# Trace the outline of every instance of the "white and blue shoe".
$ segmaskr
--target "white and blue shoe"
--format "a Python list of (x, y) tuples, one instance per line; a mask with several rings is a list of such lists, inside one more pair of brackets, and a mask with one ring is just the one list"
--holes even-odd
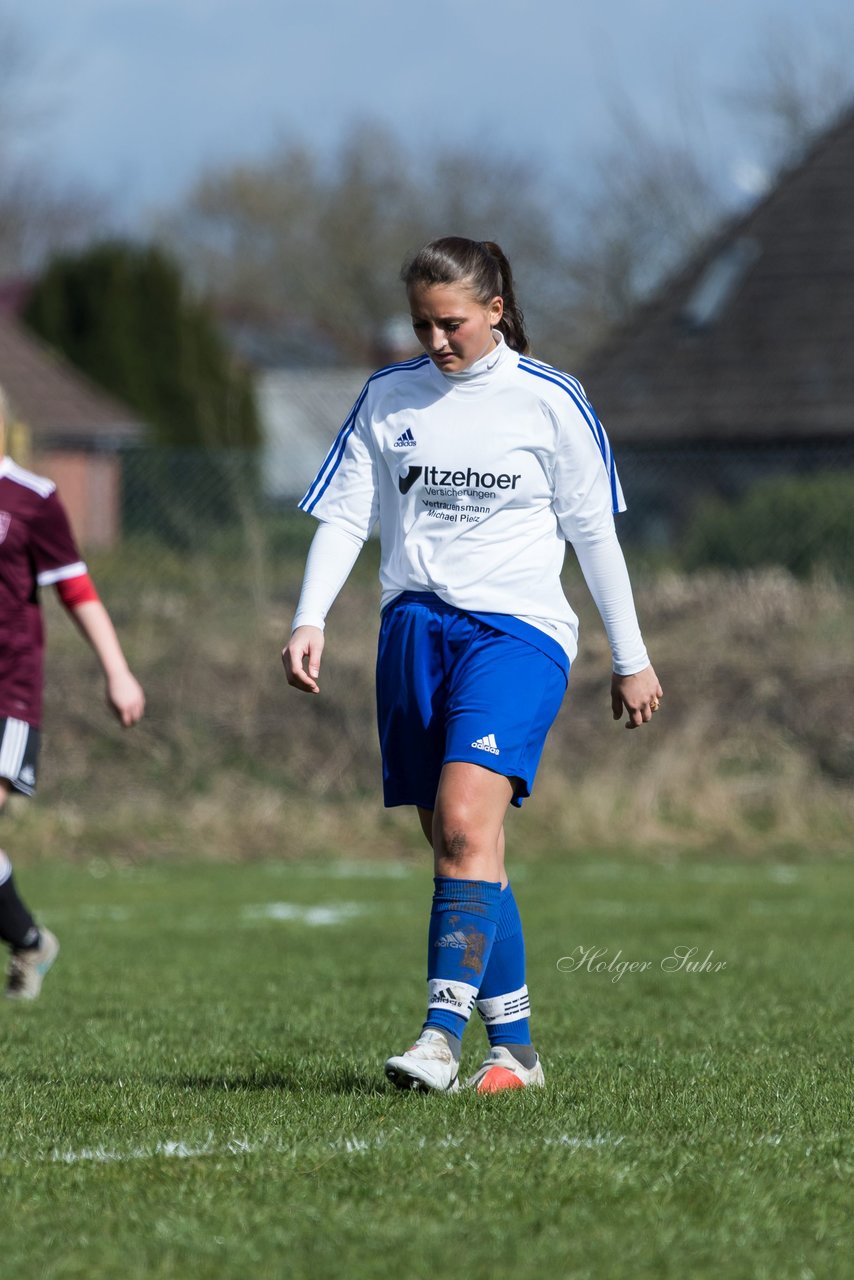
[(44, 978), (56, 959), (60, 949), (58, 941), (54, 934), (44, 927), (39, 927), (39, 947), (12, 951), (7, 972), (5, 992), (6, 998), (14, 1000), (34, 1000), (39, 996)]
[(422, 1032), (417, 1041), (402, 1055), (390, 1057), (385, 1064), (385, 1073), (390, 1082), (400, 1089), (424, 1092), (450, 1092), (459, 1089), (459, 1068), (446, 1039), (439, 1031), (428, 1028)]

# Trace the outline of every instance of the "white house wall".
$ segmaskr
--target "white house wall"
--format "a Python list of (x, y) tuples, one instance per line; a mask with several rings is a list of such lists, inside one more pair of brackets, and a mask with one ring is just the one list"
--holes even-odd
[(298, 500), (310, 484), (371, 371), (366, 368), (329, 370), (270, 370), (257, 375), (255, 388), (263, 435), (263, 468), (265, 496), (277, 500)]

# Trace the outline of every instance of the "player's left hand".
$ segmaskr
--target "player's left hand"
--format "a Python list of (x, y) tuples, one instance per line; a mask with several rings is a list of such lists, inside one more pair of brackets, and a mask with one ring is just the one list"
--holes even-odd
[(663, 690), (654, 670), (651, 665), (636, 674), (621, 676), (615, 673), (612, 676), (611, 693), (611, 705), (614, 720), (619, 720), (623, 713), (624, 707), (629, 716), (625, 727), (632, 729), (650, 721), (653, 715), (660, 707), (660, 701), (663, 697)]
[(123, 727), (129, 727), (138, 722), (143, 716), (145, 707), (145, 697), (142, 687), (129, 670), (112, 674), (107, 681), (107, 700)]

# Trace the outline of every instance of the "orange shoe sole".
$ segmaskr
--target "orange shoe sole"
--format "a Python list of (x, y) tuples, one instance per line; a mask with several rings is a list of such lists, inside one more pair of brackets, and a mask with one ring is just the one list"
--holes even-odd
[(525, 1087), (520, 1078), (507, 1068), (500, 1066), (493, 1066), (485, 1075), (477, 1086), (477, 1092), (495, 1092), (510, 1089), (517, 1089)]

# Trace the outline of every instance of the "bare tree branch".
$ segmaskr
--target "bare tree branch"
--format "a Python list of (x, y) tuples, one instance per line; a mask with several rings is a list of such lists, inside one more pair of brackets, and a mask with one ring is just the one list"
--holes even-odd
[(399, 138), (376, 123), (360, 123), (345, 138), (333, 160), (324, 167), (299, 144), (284, 145), (262, 162), (206, 175), (181, 208), (163, 218), (158, 230), (188, 266), (197, 285), (224, 303), (239, 303), (272, 316), (305, 316), (333, 336), (341, 351), (355, 359), (368, 358), (383, 325), (406, 308), (398, 277), (403, 259), (431, 237), (452, 233), (499, 240), (512, 258), (523, 298), (540, 299), (543, 309), (558, 296), (555, 279), (555, 236), (550, 210), (554, 198), (522, 163), (463, 151), (424, 158), (417, 170)]
[(754, 134), (764, 144), (766, 165), (773, 170), (796, 161), (818, 133), (854, 102), (854, 19), (850, 17), (835, 22), (811, 25), (805, 31), (802, 23), (774, 21), (763, 34), (751, 59), (752, 77), (750, 86), (736, 88), (728, 97), (743, 121), (745, 115), (755, 123)]

